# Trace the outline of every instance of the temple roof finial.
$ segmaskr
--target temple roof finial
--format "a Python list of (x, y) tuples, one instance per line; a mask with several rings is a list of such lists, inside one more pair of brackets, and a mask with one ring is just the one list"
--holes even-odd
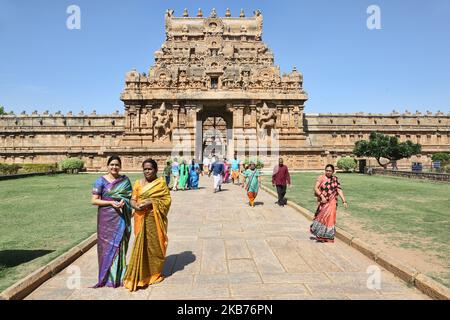
[(225, 16), (227, 17), (231, 17), (231, 11), (228, 7), (226, 10)]
[(245, 15), (244, 9), (241, 9), (240, 13), (240, 17), (242, 18), (246, 16)]
[(189, 17), (189, 14), (187, 8), (185, 8), (183, 12), (183, 17)]
[(203, 13), (201, 8), (199, 8), (197, 13), (197, 17), (203, 17)]

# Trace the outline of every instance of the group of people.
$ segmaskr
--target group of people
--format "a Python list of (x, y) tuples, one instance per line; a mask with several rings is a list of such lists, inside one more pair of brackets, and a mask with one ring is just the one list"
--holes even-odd
[[(319, 176), (316, 181), (314, 188), (314, 195), (317, 200), (317, 207), (313, 221), (310, 227), (310, 232), (314, 235), (313, 239), (319, 242), (334, 242), (336, 231), (335, 225), (336, 223), (336, 216), (338, 201), (338, 197), (340, 197), (346, 209), (348, 206), (338, 178), (334, 175), (335, 169), (333, 165), (329, 164), (325, 167), (325, 174)], [(276, 202), (280, 207), (284, 207), (287, 203), (285, 196), (287, 191), (287, 187), (291, 185), (291, 180), (289, 170), (281, 157), (278, 164), (274, 167), (272, 175), (272, 186), (276, 187), (278, 198)], [(256, 167), (256, 163), (250, 162), (249, 166), (244, 170), (242, 174), (245, 179), (242, 187), (246, 189), (250, 207), (254, 207), (256, 198), (261, 184), (261, 173)]]
[[(145, 160), (142, 164), (143, 178), (136, 181), (133, 186), (127, 176), (119, 174), (122, 164), (119, 156), (111, 156), (107, 163), (108, 173), (95, 181), (92, 191), (92, 204), (98, 206), (97, 245), (99, 269), (98, 282), (95, 287), (116, 287), (123, 286), (132, 291), (163, 281), (162, 271), (168, 244), (167, 228), (169, 223), (167, 217), (171, 204), (171, 198), (169, 186), (170, 180), (169, 167), (174, 179), (173, 190), (188, 188), (198, 188), (199, 175), (202, 173), (201, 166), (193, 161), (188, 167), (184, 161), (180, 165), (176, 160), (172, 163), (168, 162), (164, 172), (164, 177), (158, 177), (158, 163), (152, 159)], [(339, 180), (334, 174), (334, 165), (328, 164), (325, 169), (325, 174), (318, 177), (314, 189), (318, 204), (314, 219), (310, 227), (310, 231), (318, 242), (334, 242), (337, 204), (338, 196), (342, 199), (344, 206), (348, 207)], [(253, 161), (243, 167), (235, 155), (230, 167), (233, 184), (241, 185), (246, 190), (250, 206), (254, 207), (261, 183), (261, 173)], [(288, 167), (279, 158), (279, 163), (274, 168), (272, 176), (272, 185), (277, 188), (278, 198), (277, 204), (282, 207), (288, 202), (285, 197), (287, 188), (291, 183)], [(214, 177), (214, 192), (220, 191), (224, 179), (226, 166), (223, 161), (216, 160), (207, 165), (205, 171)], [(127, 250), (132, 230), (131, 220), (134, 216), (134, 241), (130, 262), (126, 263)]]
[(164, 170), (164, 175), (167, 186), (169, 186), (171, 181), (171, 176), (173, 176), (173, 183), (172, 190), (174, 191), (192, 189), (198, 189), (199, 178), (203, 173), (199, 164), (193, 159), (189, 166), (184, 159), (179, 163), (176, 157), (173, 162), (167, 161)]
[[(162, 273), (168, 242), (167, 230), (168, 224), (167, 216), (171, 205), (171, 197), (165, 179), (157, 176), (158, 168), (157, 162), (152, 159), (147, 159), (142, 163), (143, 177), (132, 185), (128, 177), (120, 174), (122, 163), (119, 156), (111, 156), (107, 163), (108, 173), (95, 181), (92, 192), (92, 204), (98, 206), (97, 245), (99, 270), (98, 281), (94, 288), (105, 287), (117, 287), (122, 286), (132, 291), (163, 281)], [(135, 239), (130, 261), (126, 264), (127, 251), (132, 229), (131, 220), (134, 216), (134, 231)]]

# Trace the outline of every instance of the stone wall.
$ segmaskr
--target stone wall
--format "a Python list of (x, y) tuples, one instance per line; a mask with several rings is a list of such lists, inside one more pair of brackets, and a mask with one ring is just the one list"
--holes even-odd
[[(370, 133), (374, 131), (385, 134), (397, 136), (400, 141), (410, 140), (415, 143), (420, 143), (422, 147), (422, 154), (408, 159), (404, 159), (398, 162), (399, 168), (411, 168), (411, 162), (422, 162), (424, 166), (431, 166), (431, 157), (434, 152), (450, 152), (450, 115), (439, 112), (435, 114), (430, 113), (422, 114), (418, 112), (412, 114), (408, 112), (402, 114), (395, 112), (389, 114), (373, 114), (367, 113), (345, 114), (305, 114), (305, 131), (312, 146), (320, 146), (330, 163), (335, 164), (341, 156), (351, 155), (355, 142), (362, 140), (368, 140)], [(368, 165), (379, 166), (374, 159), (369, 159)]]
[(375, 168), (373, 169), (372, 170), (372, 174), (381, 175), (395, 176), (409, 178), (421, 179), (437, 181), (446, 182), (450, 182), (450, 174), (435, 173), (423, 172), (399, 171), (391, 170), (387, 170)]
[[(125, 117), (117, 113), (112, 115), (84, 115), (38, 114), (29, 114), (0, 116), (0, 161), (8, 163), (54, 163), (71, 156), (81, 157), (85, 162), (89, 170), (100, 170), (105, 167), (106, 160), (109, 155), (117, 153), (127, 158), (125, 168), (138, 170), (141, 161), (151, 156), (164, 162), (170, 155), (171, 149), (151, 149), (152, 142), (125, 142)], [(342, 114), (305, 114), (304, 127), (307, 142), (304, 146), (290, 150), (281, 150), (280, 154), (292, 169), (322, 169), (328, 163), (336, 164), (340, 156), (351, 155), (355, 141), (367, 139), (371, 131), (397, 135), (401, 141), (408, 139), (423, 144), (423, 154), (398, 162), (399, 168), (411, 169), (411, 162), (422, 162), (424, 167), (431, 166), (431, 155), (436, 152), (450, 152), (450, 130), (449, 115), (439, 114), (415, 115), (407, 114), (398, 115)], [(370, 159), (366, 165), (378, 166), (374, 159)]]

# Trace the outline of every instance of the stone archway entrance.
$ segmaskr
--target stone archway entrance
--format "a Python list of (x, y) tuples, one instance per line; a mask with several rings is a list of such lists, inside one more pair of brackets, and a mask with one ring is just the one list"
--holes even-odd
[(201, 161), (210, 154), (214, 154), (220, 157), (227, 157), (232, 152), (231, 148), (232, 134), (232, 113), (226, 111), (225, 106), (203, 106), (202, 111), (197, 114), (197, 124), (199, 127), (197, 130), (197, 143), (196, 158)]

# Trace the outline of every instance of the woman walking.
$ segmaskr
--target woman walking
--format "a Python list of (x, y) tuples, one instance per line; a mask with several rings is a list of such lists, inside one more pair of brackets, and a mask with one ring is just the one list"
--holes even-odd
[(94, 184), (92, 192), (92, 204), (98, 206), (97, 241), (97, 246), (99, 270), (98, 281), (94, 288), (105, 287), (117, 287), (122, 286), (126, 268), (126, 256), (131, 230), (131, 207), (130, 200), (132, 192), (131, 182), (128, 177), (119, 174), (121, 167), (121, 159), (117, 156), (111, 156), (107, 161), (108, 174), (98, 178)]
[(200, 172), (200, 167), (197, 163), (196, 164), (194, 159), (193, 159), (191, 164), (189, 167), (189, 182), (190, 188), (194, 189), (198, 189), (199, 177), (201, 170)]
[(173, 191), (177, 191), (178, 189), (179, 177), (180, 173), (179, 168), (179, 163), (177, 162), (177, 158), (175, 158), (173, 163), (172, 164), (172, 174), (174, 179), (172, 189)]
[(135, 226), (134, 233), (136, 237), (131, 257), (124, 280), (124, 285), (128, 290), (133, 291), (163, 281), (163, 277), (162, 273), (168, 242), (167, 230), (168, 226), (168, 221), (167, 216), (170, 208), (171, 202), (170, 192), (165, 182), (163, 177), (157, 177), (158, 165), (152, 158), (144, 161), (142, 165), (143, 169), (144, 179), (136, 181), (133, 187), (133, 193), (131, 203), (135, 210)]
[(180, 189), (185, 190), (187, 186), (189, 175), (189, 169), (187, 165), (185, 160), (183, 160), (181, 165), (180, 166), (180, 170), (179, 187)]
[(227, 160), (228, 159), (224, 158), (224, 170), (223, 183), (229, 183), (230, 171), (230, 165)]
[(330, 164), (325, 167), (325, 174), (318, 177), (314, 188), (315, 196), (317, 197), (318, 205), (312, 225), (310, 227), (310, 232), (314, 235), (316, 240), (320, 242), (334, 242), (338, 194), (341, 198), (346, 209), (348, 207), (340, 184), (337, 177), (333, 175), (335, 170), (333, 165)]
[(261, 182), (261, 175), (260, 171), (256, 168), (256, 166), (254, 162), (250, 162), (250, 166), (249, 167), (244, 173), (245, 181), (244, 188), (246, 189), (248, 198), (249, 198), (249, 205), (252, 207), (256, 206), (255, 205), (255, 200), (257, 196)]

